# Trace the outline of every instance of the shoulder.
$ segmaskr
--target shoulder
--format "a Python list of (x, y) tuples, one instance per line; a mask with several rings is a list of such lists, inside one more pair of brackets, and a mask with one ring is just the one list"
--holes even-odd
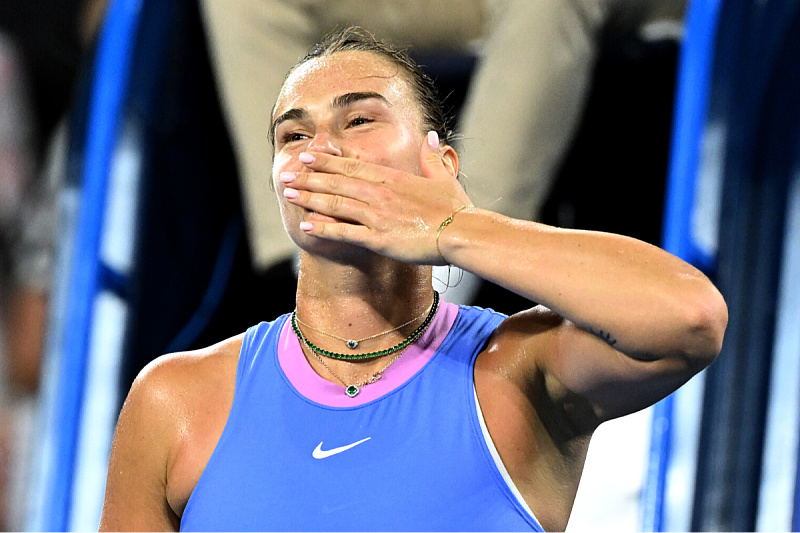
[(476, 375), (493, 376), (491, 380), (497, 386), (502, 382), (504, 387), (511, 387), (524, 393), (526, 396), (532, 392), (531, 383), (537, 387), (543, 383), (547, 355), (557, 349), (558, 337), (562, 329), (569, 326), (569, 322), (556, 313), (543, 306), (537, 306), (507, 317), (496, 327), (477, 359), (475, 370)]
[(131, 394), (149, 395), (154, 394), (159, 398), (164, 393), (189, 393), (193, 389), (207, 386), (225, 379), (231, 372), (235, 372), (244, 334), (240, 334), (203, 349), (169, 354), (157, 358), (144, 367), (135, 380), (131, 389)]
[(532, 356), (539, 350), (546, 351), (548, 346), (552, 347), (558, 333), (571, 324), (560, 315), (543, 306), (539, 305), (530, 309), (511, 315), (501, 322), (494, 331), (485, 350), (485, 354), (493, 354), (488, 358), (501, 357), (506, 358), (511, 354), (520, 351), (525, 351), (525, 356), (533, 364)]
[(228, 398), (232, 399), (238, 357), (242, 342), (243, 333), (209, 347), (198, 350), (168, 354), (155, 359), (142, 369), (134, 381), (124, 404), (118, 425), (118, 435), (126, 430), (128, 424), (133, 425), (136, 433), (157, 432), (170, 448), (186, 427), (199, 412), (209, 412), (209, 408)]
[(143, 530), (156, 528), (169, 529), (175, 526), (193, 482), (204, 465), (204, 459), (216, 442), (232, 405), (238, 356), (243, 337), (243, 333), (202, 350), (169, 354), (155, 359), (142, 370), (134, 381), (120, 414), (112, 448), (102, 522), (103, 529), (133, 528)]
[(242, 334), (200, 350), (164, 355), (152, 361), (136, 377), (120, 413), (111, 453), (101, 529), (116, 530), (123, 527), (142, 530), (175, 528), (194, 482), (199, 475), (225, 424), (233, 399), (238, 358), (243, 338)]
[(134, 412), (136, 419), (151, 427), (159, 428), (160, 434), (169, 439), (162, 444), (168, 448), (168, 471), (172, 470), (181, 457), (181, 450), (186, 447), (188, 439), (196, 445), (196, 435), (202, 435), (213, 427), (224, 424), (233, 401), (238, 360), (244, 333), (199, 350), (169, 354), (159, 357), (146, 366), (136, 378), (126, 401), (126, 408)]
[(552, 332), (554, 329), (564, 325), (567, 321), (564, 317), (542, 305), (538, 305), (534, 307), (520, 312), (510, 316), (499, 326), (498, 332), (509, 334), (513, 332), (519, 332), (520, 334), (543, 333)]
[[(474, 370), (474, 381), (477, 397), (489, 434), (511, 477), (541, 524), (560, 524), (564, 504), (574, 493), (588, 442), (588, 434), (570, 421), (568, 404), (581, 412), (585, 410), (584, 404), (570, 400), (569, 393), (548, 371), (548, 360), (558, 349), (559, 338), (572, 324), (562, 316), (541, 305), (506, 318), (495, 330), (486, 347), (479, 355)], [(544, 492), (551, 496), (543, 498)]]
[(559, 314), (543, 306), (536, 307), (510, 316), (497, 327), (484, 349), (479, 355), (475, 368), (476, 386), (489, 383), (497, 390), (506, 390), (505, 394), (518, 397), (519, 401), (534, 411), (548, 433), (561, 433), (560, 428), (571, 428), (568, 432), (558, 436), (558, 440), (568, 440), (576, 436), (585, 435), (595, 427), (592, 405), (578, 395), (578, 389), (571, 389), (572, 382), (562, 379), (562, 367), (571, 366), (573, 372), (582, 373), (581, 362), (564, 356), (563, 345), (576, 336), (586, 336), (592, 342), (597, 342), (593, 337)]
[(154, 424), (163, 423), (173, 425), (178, 419), (190, 416), (202, 404), (218, 393), (223, 393), (234, 385), (238, 357), (242, 342), (243, 333), (216, 344), (199, 350), (173, 353), (156, 358), (141, 370), (132, 385), (123, 407), (123, 414), (137, 415), (144, 422)]
[[(516, 386), (525, 390), (537, 404), (540, 409), (545, 402), (551, 408), (564, 407), (565, 402), (573, 406), (578, 400), (576, 394), (582, 390), (580, 378), (594, 369), (591, 354), (600, 350), (612, 350), (605, 343), (556, 312), (541, 305), (508, 317), (497, 327), (479, 358), (482, 368), (502, 375)], [(570, 352), (577, 352), (581, 355), (577, 357)], [(578, 350), (568, 348), (580, 345)]]

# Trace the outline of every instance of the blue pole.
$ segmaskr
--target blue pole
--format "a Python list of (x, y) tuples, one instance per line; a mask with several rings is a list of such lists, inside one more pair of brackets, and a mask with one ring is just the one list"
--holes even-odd
[(44, 529), (50, 531), (67, 531), (69, 523), (77, 443), (86, 375), (87, 360), (95, 296), (98, 290), (100, 269), (99, 252), (105, 209), (109, 169), (124, 101), (135, 35), (143, 0), (115, 0), (109, 5), (107, 17), (99, 38), (89, 112), (80, 214), (77, 225), (73, 258), (70, 268), (70, 286), (66, 303), (61, 372), (56, 394), (54, 444), (55, 466), (48, 490), (49, 514), (44, 521)]
[[(716, 27), (721, 0), (694, 0), (689, 3), (686, 19), (684, 40), (681, 51), (671, 145), (672, 153), (666, 191), (664, 223), (662, 243), (665, 250), (704, 270), (710, 269), (712, 260), (694, 245), (691, 224), (695, 201), (699, 157), (708, 104), (708, 95), (711, 84)], [(669, 467), (672, 441), (673, 396), (669, 396), (654, 406), (649, 460), (642, 497), (642, 531), (663, 531), (667, 471)]]
[(705, 127), (712, 73), (717, 20), (722, 0), (694, 0), (689, 3), (684, 41), (682, 45), (671, 143), (672, 153), (666, 191), (664, 223), (662, 242), (664, 249), (690, 263), (708, 270), (711, 260), (694, 245), (691, 223), (694, 206), (701, 144)]
[(800, 532), (800, 447), (798, 450), (798, 456), (794, 494), (794, 502), (792, 514), (792, 520), (791, 531), (796, 532)]

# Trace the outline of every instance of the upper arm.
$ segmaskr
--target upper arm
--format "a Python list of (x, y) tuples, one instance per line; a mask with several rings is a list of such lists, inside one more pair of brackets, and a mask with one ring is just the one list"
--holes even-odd
[(601, 332), (593, 333), (542, 307), (538, 307), (510, 318), (499, 328), (497, 343), (506, 354), (512, 351), (523, 355), (521, 365), (525, 389), (539, 416), (548, 427), (567, 426), (571, 435), (591, 433), (601, 422), (632, 413), (651, 405), (674, 391), (705, 366), (706, 360), (679, 352), (662, 354), (658, 357), (628, 355), (614, 348), (614, 342)]
[(614, 348), (603, 334), (590, 332), (565, 319), (556, 330), (548, 350), (540, 354), (538, 365), (546, 378), (549, 396), (557, 398), (579, 397), (585, 400), (588, 410), (584, 423), (595, 426), (602, 422), (638, 411), (655, 403), (678, 388), (705, 366), (693, 358), (679, 352), (663, 354), (659, 357), (637, 356), (626, 354)]
[(111, 453), (105, 498), (100, 526), (102, 531), (147, 530), (169, 531), (178, 529), (179, 520), (168, 504), (166, 490), (169, 455), (176, 432), (177, 416), (173, 400), (174, 393), (169, 382), (167, 369), (151, 364), (136, 379), (122, 409), (118, 422)]

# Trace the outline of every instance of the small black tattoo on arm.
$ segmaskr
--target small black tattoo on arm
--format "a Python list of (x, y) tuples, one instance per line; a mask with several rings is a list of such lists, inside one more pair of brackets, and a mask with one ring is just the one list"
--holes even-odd
[(613, 347), (617, 344), (617, 339), (612, 336), (611, 333), (603, 330), (597, 330), (588, 326), (587, 330), (604, 341), (609, 345)]

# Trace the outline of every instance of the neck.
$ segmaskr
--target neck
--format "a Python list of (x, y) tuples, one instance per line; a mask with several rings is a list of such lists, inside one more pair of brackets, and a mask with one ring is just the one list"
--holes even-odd
[(366, 261), (345, 263), (302, 252), (301, 256), (297, 295), (297, 311), (302, 320), (317, 328), (349, 338), (360, 338), (385, 330), (403, 323), (424, 311), (432, 303), (431, 267), (404, 264), (384, 257), (373, 255)]

